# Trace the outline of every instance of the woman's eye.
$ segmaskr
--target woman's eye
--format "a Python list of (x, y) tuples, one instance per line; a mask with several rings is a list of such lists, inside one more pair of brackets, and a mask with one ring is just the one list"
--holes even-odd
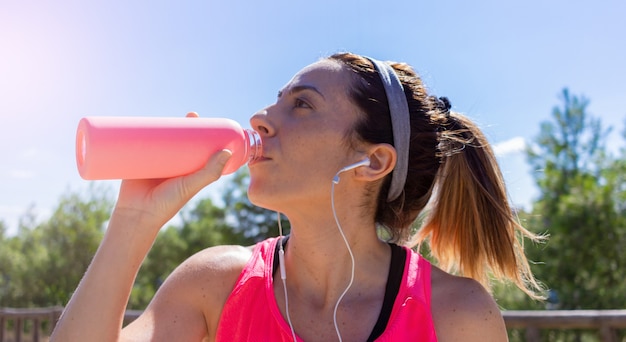
[(301, 99), (297, 98), (299, 99), (296, 99), (294, 104), (296, 108), (311, 108), (311, 106), (306, 102)]

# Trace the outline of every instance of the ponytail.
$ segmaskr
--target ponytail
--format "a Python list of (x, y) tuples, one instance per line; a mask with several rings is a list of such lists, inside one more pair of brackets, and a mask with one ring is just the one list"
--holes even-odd
[[(447, 98), (438, 98), (429, 94), (421, 79), (409, 65), (402, 63), (391, 63), (403, 86), (410, 115), (411, 135), (409, 149), (408, 174), (401, 196), (389, 202), (390, 176), (383, 182), (378, 193), (375, 220), (390, 242), (405, 244), (410, 241), (416, 245), (428, 240), (432, 252), (441, 267), (450, 272), (476, 279), (488, 289), (490, 276), (500, 279), (509, 279), (534, 299), (540, 298), (541, 287), (533, 276), (521, 244), (524, 237), (537, 241), (542, 238), (523, 228), (510, 207), (503, 179), (493, 152), (485, 137), (472, 122), (460, 114), (450, 112), (451, 104)], [(328, 58), (344, 65), (355, 77), (347, 93), (362, 114), (348, 140), (393, 144), (393, 131), (385, 88), (377, 71), (368, 58), (348, 53), (339, 53)], [(422, 226), (411, 239), (412, 223), (424, 212), (428, 214)]]
[(509, 204), (504, 181), (493, 152), (484, 135), (470, 120), (457, 113), (450, 113), (439, 134), (439, 150), (441, 163), (437, 176), (430, 209), (422, 226), (414, 237), (415, 245), (428, 239), (432, 255), (436, 258), (440, 266), (447, 271), (476, 279), (488, 289), (490, 288), (489, 275), (498, 279), (510, 279), (529, 296), (536, 299), (543, 298), (540, 294), (542, 288), (533, 276), (523, 250), (520, 240), (525, 237), (535, 241), (543, 239), (521, 226)]

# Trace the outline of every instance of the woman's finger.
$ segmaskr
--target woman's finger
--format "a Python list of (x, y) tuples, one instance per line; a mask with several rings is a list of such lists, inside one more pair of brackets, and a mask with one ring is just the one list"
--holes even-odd
[(181, 181), (181, 195), (183, 200), (186, 201), (190, 199), (198, 192), (208, 185), (221, 177), (223, 169), (228, 161), (232, 156), (232, 152), (228, 150), (223, 150), (213, 155), (204, 167), (196, 172), (182, 178)]

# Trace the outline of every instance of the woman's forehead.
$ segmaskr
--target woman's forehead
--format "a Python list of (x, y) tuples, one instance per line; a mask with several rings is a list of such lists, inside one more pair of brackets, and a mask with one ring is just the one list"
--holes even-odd
[(308, 72), (314, 71), (331, 72), (342, 72), (343, 68), (342, 64), (334, 60), (328, 59), (322, 59), (306, 66), (299, 71), (298, 74)]
[(303, 86), (312, 86), (318, 89), (333, 92), (339, 89), (346, 89), (350, 82), (349, 75), (344, 67), (338, 62), (326, 59), (311, 64), (305, 67), (295, 74), (289, 82), (284, 88)]

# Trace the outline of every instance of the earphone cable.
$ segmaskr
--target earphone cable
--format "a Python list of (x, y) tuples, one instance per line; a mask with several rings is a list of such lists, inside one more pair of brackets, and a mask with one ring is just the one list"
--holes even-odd
[[(340, 303), (351, 287), (354, 281), (355, 273), (355, 259), (353, 253), (339, 221), (336, 211), (334, 198), (335, 188), (335, 184), (339, 184), (339, 171), (331, 183), (331, 205), (332, 211), (337, 227), (349, 253), (351, 260), (351, 275), (348, 284), (336, 302), (333, 312), (333, 322), (339, 342), (343, 342), (337, 321), (337, 313)], [(286, 282), (286, 272), (284, 262), (284, 252), (282, 244), (282, 237), (283, 239), (281, 220), (279, 211), (277, 213), (277, 217), (279, 232), (279, 264), (283, 286), (285, 299), (285, 308), (288, 324), (289, 324), (294, 342), (297, 341), (295, 332), (289, 312), (288, 296)]]
[(283, 286), (285, 301), (285, 308), (286, 316), (291, 332), (294, 342), (298, 341), (297, 340), (294, 328), (291, 319), (289, 311), (289, 305), (287, 288), (286, 283), (286, 271), (284, 261), (283, 237), (283, 234), (281, 222), (281, 217), (279, 212), (277, 212), (277, 217), (279, 232), (279, 242), (278, 240), (279, 248), (279, 265), (281, 278)]
[(334, 198), (334, 194), (335, 184), (338, 183), (338, 175), (334, 178), (336, 178), (337, 182), (333, 181), (331, 185), (331, 205), (334, 218), (339, 231), (348, 250), (351, 260), (351, 275), (350, 280), (343, 292), (338, 299), (335, 305), (333, 313), (333, 320), (335, 328), (339, 341), (342, 342), (341, 334), (338, 326), (337, 319), (337, 315), (338, 307), (341, 301), (345, 295), (349, 290), (353, 284), (355, 273), (355, 259), (349, 244), (341, 226), (336, 212)]

